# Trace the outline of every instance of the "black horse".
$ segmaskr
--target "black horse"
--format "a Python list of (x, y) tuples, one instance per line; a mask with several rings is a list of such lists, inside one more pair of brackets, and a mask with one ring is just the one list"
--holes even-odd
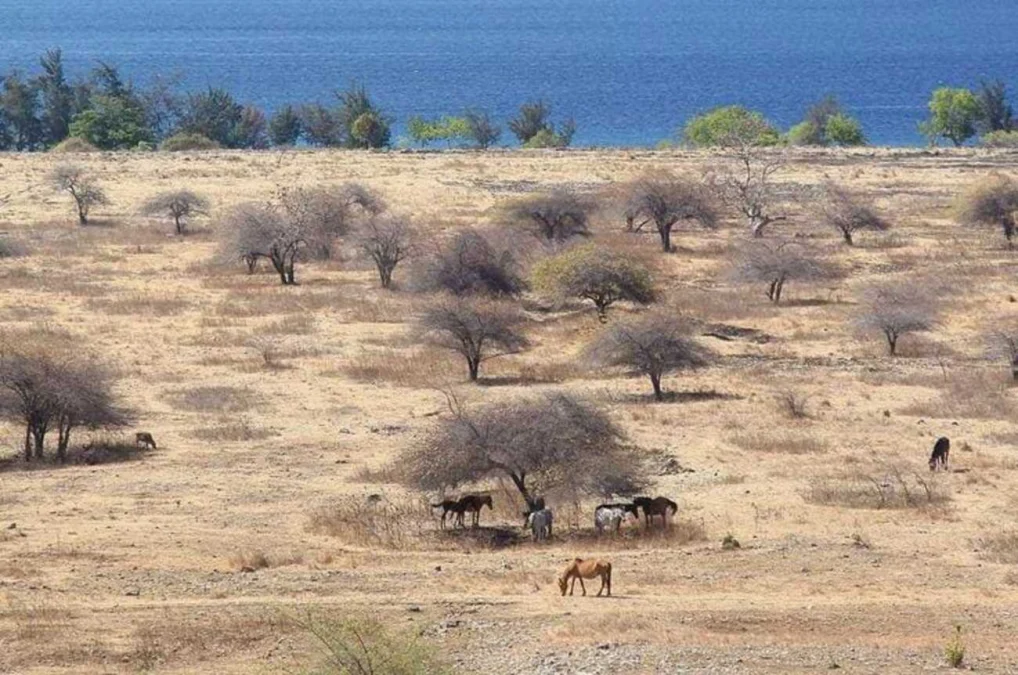
[(673, 516), (677, 511), (678, 507), (677, 503), (665, 497), (660, 496), (655, 498), (643, 497), (637, 497), (633, 499), (633, 505), (643, 510), (645, 518), (645, 523), (649, 530), (654, 516), (661, 516), (663, 526), (667, 526), (667, 515), (669, 510)]
[(943, 468), (946, 472), (948, 469), (950, 446), (950, 440), (946, 437), (939, 437), (935, 443), (929, 462), (930, 471), (935, 471), (939, 468)]

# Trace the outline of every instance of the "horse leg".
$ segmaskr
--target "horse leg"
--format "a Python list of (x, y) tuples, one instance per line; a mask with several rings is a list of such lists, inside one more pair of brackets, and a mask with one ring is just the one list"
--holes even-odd
[[(569, 595), (573, 597), (575, 586), (576, 580), (578, 579), (577, 575), (572, 578), (572, 582), (570, 587), (570, 591)], [(581, 581), (581, 588), (582, 586), (582, 579)]]
[(582, 577), (581, 576), (577, 576), (580, 582), (581, 586), (582, 595), (586, 597), (586, 594), (584, 582)]
[(603, 590), (604, 592), (605, 586), (605, 579), (604, 575), (600, 575), (601, 585), (597, 594), (597, 597), (601, 597)]

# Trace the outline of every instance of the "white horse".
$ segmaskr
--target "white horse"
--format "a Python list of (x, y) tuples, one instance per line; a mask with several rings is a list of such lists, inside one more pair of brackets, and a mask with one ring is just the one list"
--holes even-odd
[(531, 530), (534, 541), (541, 541), (547, 539), (552, 533), (553, 516), (550, 509), (543, 509), (531, 512), (528, 516), (527, 525)]

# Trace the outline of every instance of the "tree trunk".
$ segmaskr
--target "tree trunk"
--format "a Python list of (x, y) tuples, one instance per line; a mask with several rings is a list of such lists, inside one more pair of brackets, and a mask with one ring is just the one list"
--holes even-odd
[(179, 215), (174, 215), (176, 232), (179, 235), (184, 235), (184, 228)]
[(664, 252), (668, 253), (672, 251), (670, 239), (671, 231), (671, 226), (664, 226), (659, 229), (659, 233), (661, 238), (662, 248)]
[(46, 428), (37, 425), (32, 430), (32, 434), (34, 442), (34, 455), (36, 459), (43, 459), (44, 455), (44, 444), (46, 433)]
[(378, 264), (377, 266), (380, 278), (382, 288), (386, 289), (390, 289), (393, 269), (385, 264)]
[(525, 484), (525, 478), (511, 471), (508, 472), (511, 479), (525, 501), (529, 511), (535, 510), (538, 505), (537, 501), (529, 492)]
[(1004, 232), (1009, 249), (1013, 251), (1014, 245), (1013, 239), (1015, 232), (1016, 226), (1014, 218), (1010, 216), (1007, 216), (1003, 223)]
[(762, 237), (764, 233), (764, 230), (771, 221), (765, 216), (751, 216), (751, 232), (754, 237)]
[(32, 428), (31, 423), (26, 423), (26, 431), (24, 443), (24, 449), (25, 461), (30, 462), (32, 458), (31, 449), (31, 439), (32, 435), (31, 432)]
[(854, 245), (852, 231), (848, 229), (844, 229), (843, 234), (844, 240), (847, 245), (852, 246)]
[(610, 303), (608, 303), (602, 300), (603, 301), (595, 301), (598, 317), (599, 323), (607, 323), (607, 310)]
[(767, 296), (770, 301), (773, 302), (775, 301), (775, 293), (778, 282), (778, 280), (774, 279), (776, 280), (772, 280), (768, 287)]
[(649, 375), (651, 380), (654, 393), (655, 400), (659, 402), (663, 401), (664, 397), (661, 385), (661, 375), (658, 373), (650, 373)]
[(258, 256), (250, 254), (243, 256), (243, 259), (247, 268), (247, 273), (252, 275), (255, 271), (257, 266)]
[(469, 374), (469, 378), (471, 382), (477, 382), (479, 375), (480, 357), (468, 356), (467, 358)]
[(889, 346), (889, 353), (892, 357), (896, 355), (896, 347), (898, 336), (896, 333), (890, 331), (886, 331), (885, 334), (887, 338)]
[(84, 209), (79, 203), (78, 207), (78, 211), (79, 225), (83, 226), (88, 224), (88, 220), (87, 209)]
[(67, 454), (73, 424), (70, 420), (59, 423), (58, 430), (58, 438), (57, 455), (60, 462), (62, 463), (66, 462)]
[(781, 277), (776, 283), (775, 291), (774, 296), (774, 304), (779, 304), (780, 302), (782, 292), (785, 279)]

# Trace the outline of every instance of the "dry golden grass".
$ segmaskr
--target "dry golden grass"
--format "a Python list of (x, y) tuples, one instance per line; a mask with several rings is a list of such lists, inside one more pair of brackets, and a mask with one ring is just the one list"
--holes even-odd
[[(172, 237), (166, 224), (137, 220), (137, 205), (166, 186), (201, 189), (219, 214), (240, 201), (262, 200), (279, 186), (363, 181), (437, 237), (463, 226), (491, 226), (499, 204), (524, 192), (575, 186), (591, 191), (657, 169), (699, 172), (716, 160), (707, 153), (638, 151), (387, 153), (325, 152), (92, 153), (76, 158), (98, 174), (114, 203), (87, 229), (74, 224), (70, 203), (41, 187), (55, 156), (2, 156), (3, 227), (28, 253), (0, 264), (0, 329), (9, 341), (49, 332), (106, 358), (123, 376), (116, 389), (160, 448), (114, 464), (37, 465), (0, 474), (0, 672), (43, 674), (146, 672), (246, 675), (254, 662), (283, 673), (312, 647), (279, 617), (280, 609), (312, 603), (415, 623), (426, 640), (458, 658), (460, 672), (530, 672), (554, 652), (568, 670), (595, 669), (577, 659), (603, 642), (617, 643), (665, 671), (815, 672), (833, 660), (860, 672), (909, 673), (941, 665), (943, 643), (957, 617), (966, 617), (966, 660), (984, 672), (1012, 672), (1018, 656), (1011, 628), (1018, 599), (1013, 536), (1000, 520), (1018, 515), (1015, 396), (1005, 363), (986, 362), (986, 332), (1018, 318), (1013, 282), (1016, 265), (997, 232), (960, 228), (946, 211), (955, 193), (985, 172), (1012, 169), (1014, 156), (1000, 151), (863, 151), (797, 151), (776, 178), (785, 196), (830, 178), (875, 198), (896, 228), (849, 247), (794, 209), (779, 234), (806, 239), (850, 273), (834, 283), (789, 285), (789, 303), (773, 307), (760, 287), (735, 286), (726, 275), (732, 252), (747, 239), (744, 222), (730, 215), (715, 232), (683, 230), (671, 255), (660, 254), (655, 235), (628, 235), (609, 213), (595, 218), (595, 240), (648, 261), (668, 309), (702, 322), (702, 341), (722, 355), (714, 368), (664, 378), (669, 401), (651, 405), (648, 379), (587, 368), (580, 355), (603, 328), (583, 302), (552, 308), (525, 296), (531, 350), (483, 364), (481, 386), (469, 385), (461, 358), (416, 343), (410, 325), (430, 299), (407, 291), (408, 264), (395, 270), (396, 289), (382, 292), (373, 269), (349, 246), (331, 263), (299, 265), (297, 288), (283, 288), (265, 266), (255, 274), (215, 262), (217, 218), (192, 237)], [(522, 502), (512, 485), (463, 486), (462, 490), (491, 490), (496, 509), (482, 512), (481, 528), (441, 532), (425, 498), (396, 487), (392, 458), (426, 434), (449, 409), (437, 387), (453, 387), (466, 404), (492, 403), (553, 388), (580, 394), (607, 408), (655, 470), (651, 494), (670, 496), (682, 505), (669, 531), (628, 523), (618, 537), (595, 537), (590, 503), (555, 502), (556, 532), (552, 542), (537, 544), (522, 529)], [(889, 358), (879, 336), (858, 336), (851, 327), (863, 289), (878, 281), (935, 278), (950, 288), (937, 330), (903, 339), (900, 358)], [(617, 599), (560, 598), (552, 580), (567, 560), (593, 554), (613, 561)], [(952, 471), (930, 474), (924, 462), (941, 434), (952, 438)], [(24, 439), (19, 425), (0, 425), (0, 446), (12, 457)], [(721, 549), (727, 532), (742, 543), (738, 550)], [(541, 249), (528, 241), (524, 260), (536, 261)], [(641, 311), (619, 306), (611, 320)]]

